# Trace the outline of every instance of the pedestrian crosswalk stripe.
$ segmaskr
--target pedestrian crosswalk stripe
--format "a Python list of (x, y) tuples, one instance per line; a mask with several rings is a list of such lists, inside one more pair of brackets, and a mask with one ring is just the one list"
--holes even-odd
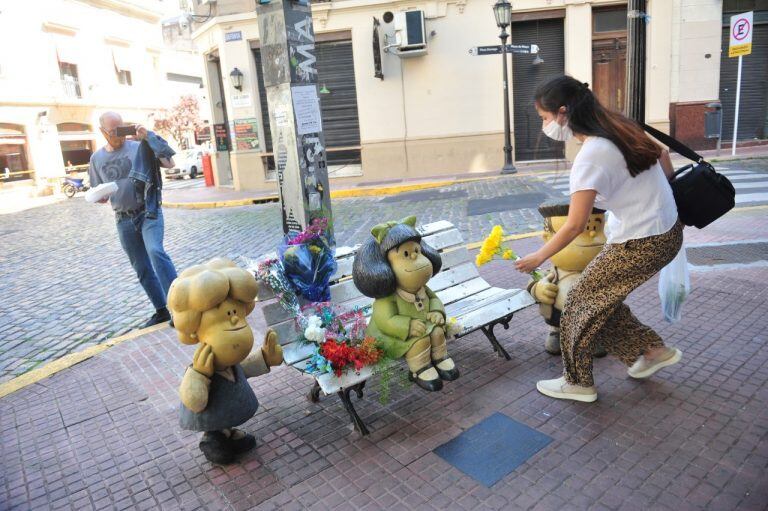
[[(745, 170), (731, 169), (727, 169), (719, 173), (726, 176), (732, 183), (737, 192), (735, 200), (737, 204), (743, 204), (757, 202), (768, 202), (768, 192), (764, 192), (760, 189), (768, 189), (768, 174)], [(565, 196), (569, 195), (569, 177), (567, 173), (566, 174), (542, 176), (539, 178), (544, 182), (548, 184), (555, 192)]]
[(747, 182), (749, 183), (739, 182), (733, 183), (736, 190), (744, 189), (761, 188), (768, 188), (768, 181), (760, 181), (756, 182)]
[(738, 204), (753, 202), (764, 202), (768, 201), (768, 193), (761, 193), (741, 194), (737, 193), (736, 195), (735, 202)]
[(749, 175), (727, 176), (729, 180), (734, 181), (741, 181), (762, 180), (768, 180), (768, 174), (758, 174), (754, 173)]
[(755, 172), (747, 171), (717, 171), (720, 173), (727, 176), (735, 176), (752, 175), (756, 174)]

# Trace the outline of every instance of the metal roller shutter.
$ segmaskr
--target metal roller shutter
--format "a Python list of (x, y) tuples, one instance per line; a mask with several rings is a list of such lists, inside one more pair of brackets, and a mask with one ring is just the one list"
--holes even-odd
[(540, 48), (540, 55), (544, 60), (543, 64), (533, 65), (534, 55), (513, 54), (512, 78), (514, 101), (514, 147), (516, 160), (521, 161), (564, 158), (564, 143), (553, 141), (544, 135), (541, 129), (541, 120), (535, 109), (533, 102), (535, 90), (539, 85), (556, 76), (564, 74), (564, 24), (562, 19), (543, 19), (513, 23), (511, 29), (511, 44), (537, 44)]
[[(737, 140), (768, 138), (766, 125), (768, 121), (768, 13), (755, 13), (755, 23), (752, 42), (752, 55), (743, 56), (740, 107)], [(729, 34), (729, 26), (724, 26), (722, 34), (722, 59), (720, 69), (720, 98), (723, 110), (723, 140), (732, 140), (733, 135), (738, 58), (728, 58)]]
[[(360, 144), (360, 133), (355, 80), (352, 41), (329, 41), (316, 43), (316, 50), (318, 77), (318, 84), (321, 90), (320, 99), (323, 129), (328, 150), (328, 163), (334, 165), (360, 163), (360, 150), (356, 149)], [(261, 57), (259, 49), (253, 49), (254, 55), (259, 72), (258, 83), (266, 141), (267, 152), (272, 152), (272, 144), (266, 95), (261, 74)], [(354, 148), (335, 152), (333, 148), (350, 148)]]

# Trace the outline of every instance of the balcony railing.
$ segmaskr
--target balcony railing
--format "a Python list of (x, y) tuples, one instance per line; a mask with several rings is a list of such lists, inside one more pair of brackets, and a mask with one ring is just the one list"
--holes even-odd
[(66, 97), (73, 98), (82, 98), (81, 90), (80, 86), (79, 81), (72, 79), (63, 79), (61, 81), (64, 93)]

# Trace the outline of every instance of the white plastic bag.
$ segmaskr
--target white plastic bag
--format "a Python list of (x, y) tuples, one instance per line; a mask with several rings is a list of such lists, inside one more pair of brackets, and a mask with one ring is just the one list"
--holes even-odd
[(101, 200), (109, 197), (118, 190), (118, 185), (114, 182), (107, 182), (99, 185), (86, 191), (85, 196), (85, 200), (90, 203), (95, 203)]
[(690, 278), (687, 259), (684, 245), (673, 260), (661, 270), (658, 287), (662, 311), (666, 320), (671, 323), (681, 320), (682, 304), (690, 293)]

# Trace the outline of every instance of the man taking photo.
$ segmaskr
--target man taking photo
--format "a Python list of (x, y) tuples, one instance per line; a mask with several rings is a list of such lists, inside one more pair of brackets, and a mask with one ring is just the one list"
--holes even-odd
[[(174, 265), (163, 247), (164, 227), (160, 196), (161, 185), (158, 165), (167, 168), (173, 167), (173, 151), (162, 138), (142, 126), (125, 126), (120, 115), (114, 112), (106, 112), (99, 119), (101, 132), (108, 143), (92, 155), (90, 160), (89, 175), (91, 186), (95, 187), (103, 183), (114, 182), (118, 189), (111, 196), (98, 201), (104, 203), (109, 200), (114, 210), (118, 235), (123, 249), (127, 255), (140, 283), (156, 310), (155, 314), (145, 323), (146, 327), (170, 320), (171, 316), (166, 306), (167, 293), (172, 282), (177, 275)], [(133, 136), (138, 140), (126, 140), (127, 135)]]

